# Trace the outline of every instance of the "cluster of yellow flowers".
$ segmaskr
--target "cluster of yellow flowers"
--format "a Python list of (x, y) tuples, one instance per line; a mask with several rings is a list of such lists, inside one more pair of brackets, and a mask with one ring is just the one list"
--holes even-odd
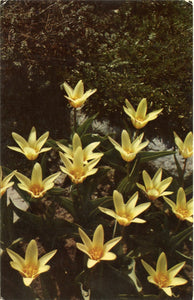
[[(63, 152), (59, 152), (60, 157), (64, 166), (60, 166), (61, 171), (68, 175), (72, 182), (76, 184), (82, 183), (87, 177), (96, 173), (98, 169), (94, 168), (98, 163), (103, 155), (103, 153), (93, 152), (100, 142), (94, 142), (83, 148), (81, 140), (78, 134), (74, 133), (72, 141), (72, 145), (66, 146), (58, 142), (56, 143)], [(173, 179), (170, 176), (162, 181), (162, 169), (159, 169), (152, 179), (145, 169), (142, 174), (144, 185), (137, 183), (137, 187), (140, 188), (149, 200), (153, 201), (162, 196), (172, 209), (173, 213), (181, 220), (186, 220), (193, 223), (193, 203), (192, 199), (187, 202), (185, 192), (181, 186), (178, 191), (176, 204), (166, 196), (174, 193), (170, 191), (166, 191)], [(10, 263), (12, 267), (18, 271), (23, 277), (24, 284), (28, 286), (40, 273), (48, 271), (50, 267), (46, 264), (55, 254), (58, 250), (53, 250), (42, 257), (38, 260), (38, 248), (35, 240), (31, 240), (27, 247), (24, 259), (12, 250), (6, 249), (12, 260)], [(48, 190), (54, 187), (54, 182), (60, 174), (60, 172), (51, 175), (44, 179), (42, 177), (42, 169), (40, 164), (35, 162), (30, 179), (15, 170), (2, 180), (2, 168), (0, 168), (0, 187), (2, 196), (8, 188), (15, 183), (10, 181), (15, 175), (19, 181), (18, 187), (28, 193), (34, 198), (42, 198)], [(104, 229), (100, 223), (95, 230), (92, 241), (83, 230), (79, 227), (79, 234), (84, 244), (76, 243), (77, 248), (89, 256), (87, 265), (89, 269), (102, 260), (114, 260), (117, 256), (110, 251), (123, 237), (117, 237), (110, 240), (104, 244)], [(132, 195), (128, 201), (124, 203), (123, 195), (115, 189), (113, 195), (113, 203), (116, 211), (99, 206), (100, 211), (112, 217), (122, 226), (127, 226), (133, 223), (144, 223), (145, 221), (137, 216), (149, 208), (151, 202), (136, 205), (139, 196), (138, 192)], [(157, 260), (156, 271), (142, 259), (142, 264), (149, 274), (148, 281), (156, 285), (163, 290), (167, 295), (172, 296), (171, 287), (187, 283), (185, 279), (175, 277), (184, 265), (184, 261), (168, 270), (167, 269), (167, 261), (165, 253), (162, 252)], [(32, 128), (27, 141), (21, 136), (13, 131), (12, 136), (19, 147), (9, 146), (10, 149), (21, 153), (29, 160), (36, 160), (40, 153), (51, 150), (51, 147), (43, 147), (49, 137), (49, 132), (46, 132), (37, 139), (35, 126)], [(127, 131), (123, 130), (121, 136), (121, 146), (113, 138), (109, 137), (109, 140), (120, 154), (123, 160), (129, 163), (134, 160), (138, 152), (139, 152), (148, 145), (149, 141), (142, 142), (144, 136), (144, 132), (138, 136), (132, 141)], [(127, 99), (125, 101), (124, 111), (131, 119), (133, 126), (137, 129), (141, 129), (149, 122), (157, 118), (162, 109), (157, 110), (147, 114), (147, 101), (144, 97), (140, 102), (136, 111)], [(90, 90), (84, 93), (84, 86), (81, 79), (73, 90), (65, 81), (63, 86), (68, 96), (65, 96), (73, 108), (81, 107), (85, 102), (87, 98), (96, 92), (96, 89)], [(175, 142), (179, 149), (181, 155), (186, 159), (192, 155), (193, 151), (193, 135), (190, 131), (183, 142), (174, 132)]]

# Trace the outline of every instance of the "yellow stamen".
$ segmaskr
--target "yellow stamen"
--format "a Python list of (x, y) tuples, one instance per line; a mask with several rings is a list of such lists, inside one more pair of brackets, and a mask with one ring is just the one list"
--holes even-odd
[(103, 251), (103, 249), (101, 248), (96, 247), (92, 248), (89, 252), (90, 255), (93, 260), (98, 260), (102, 257)]
[(36, 196), (40, 195), (44, 189), (43, 187), (37, 184), (35, 184), (30, 187), (30, 191)]
[(189, 211), (185, 208), (179, 208), (175, 210), (177, 211), (176, 212), (179, 214), (176, 214), (177, 217), (181, 219), (185, 219), (190, 216), (190, 215)]
[(37, 276), (38, 268), (39, 267), (29, 264), (25, 266), (24, 267), (22, 271), (23, 271), (23, 272), (22, 276), (28, 278), (36, 277)]
[(155, 277), (155, 281), (160, 288), (164, 288), (169, 286), (169, 279), (166, 274), (160, 273)]

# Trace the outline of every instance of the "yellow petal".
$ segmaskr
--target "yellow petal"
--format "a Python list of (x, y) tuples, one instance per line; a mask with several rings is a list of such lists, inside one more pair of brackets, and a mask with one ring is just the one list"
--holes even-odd
[(36, 141), (36, 130), (34, 126), (33, 126), (29, 135), (28, 142), (30, 146), (34, 146)]
[(66, 81), (65, 83), (64, 81), (63, 86), (64, 88), (69, 97), (72, 97), (73, 93), (73, 90)]
[(114, 218), (116, 218), (116, 214), (113, 210), (106, 208), (102, 207), (98, 207), (100, 210), (101, 211), (106, 214)]
[(85, 245), (88, 249), (91, 249), (92, 247), (92, 242), (86, 233), (80, 228), (78, 229), (79, 231), (79, 233), (82, 240)]
[(14, 263), (18, 265), (18, 268), (22, 268), (24, 266), (25, 262), (23, 258), (18, 254), (10, 249), (7, 248), (6, 250), (8, 254), (13, 261)]
[(131, 141), (128, 133), (125, 129), (124, 131), (123, 129), (121, 137), (121, 142), (122, 148), (126, 150), (131, 148)]
[(73, 152), (75, 152), (78, 147), (81, 147), (82, 149), (82, 145), (81, 140), (78, 134), (76, 132), (73, 137), (72, 145), (73, 147)]
[(108, 252), (104, 254), (101, 258), (101, 260), (115, 260), (117, 256), (115, 256), (117, 255), (111, 252)]
[(126, 209), (125, 210), (125, 206), (122, 194), (120, 193), (116, 190), (114, 190), (113, 193), (113, 200), (115, 208), (116, 213), (120, 215), (121, 213), (121, 215), (124, 214)]
[(32, 185), (36, 184), (40, 184), (41, 186), (42, 182), (42, 169), (39, 163), (36, 163), (33, 168), (31, 178), (31, 183)]
[(108, 251), (114, 247), (122, 238), (123, 237), (117, 237), (115, 238), (110, 240), (104, 244), (104, 253), (108, 252)]
[(28, 147), (28, 142), (20, 135), (14, 132), (13, 131), (12, 136), (17, 144), (19, 145), (22, 150), (24, 147)]
[(37, 246), (36, 241), (32, 239), (28, 245), (26, 249), (25, 258), (25, 264), (28, 265), (32, 265), (37, 266), (38, 264), (38, 250)]
[(153, 277), (154, 277), (156, 273), (156, 271), (147, 263), (145, 261), (141, 259), (141, 262), (143, 266), (152, 278)]
[(164, 252), (162, 252), (159, 257), (157, 263), (156, 267), (156, 271), (157, 273), (161, 273), (165, 274), (167, 271), (167, 261), (166, 256)]
[(147, 112), (147, 102), (146, 98), (143, 98), (139, 104), (137, 109), (136, 116), (136, 117), (141, 119), (144, 120)]
[(153, 182), (154, 187), (156, 187), (160, 184), (162, 177), (162, 170), (160, 167), (155, 174), (152, 180)]
[(49, 134), (49, 131), (46, 132), (41, 136), (39, 138), (36, 142), (36, 146), (38, 152), (39, 151), (45, 143), (48, 138)]
[(93, 238), (93, 247), (103, 248), (104, 240), (104, 230), (102, 225), (100, 225), (102, 224), (98, 225), (94, 233)]
[(17, 174), (15, 174), (17, 178), (22, 184), (23, 185), (27, 187), (29, 187), (31, 184), (31, 182), (29, 178), (28, 178), (24, 175), (18, 172), (15, 173)]
[(177, 194), (177, 208), (186, 208), (186, 196), (183, 188), (181, 187), (180, 187)]
[(88, 259), (87, 263), (87, 267), (90, 268), (91, 268), (96, 265), (99, 261), (90, 259)]
[(72, 96), (74, 99), (82, 97), (84, 93), (84, 86), (82, 80), (80, 80), (75, 87), (73, 91), (73, 95)]
[(57, 250), (54, 250), (52, 251), (48, 253), (47, 253), (40, 258), (39, 261), (39, 267), (42, 267), (44, 265), (56, 254)]
[(86, 245), (80, 243), (76, 243), (76, 247), (81, 251), (88, 255), (90, 258), (90, 255), (88, 251), (88, 247), (86, 247)]
[(170, 279), (171, 279), (176, 276), (181, 269), (182, 269), (185, 264), (185, 262), (182, 262), (178, 264), (169, 269), (168, 272)]
[(26, 286), (29, 286), (34, 279), (35, 278), (27, 278), (23, 277), (23, 281)]
[(125, 206), (126, 206), (126, 211), (131, 211), (135, 206), (137, 202), (138, 198), (138, 192), (137, 192), (133, 194), (131, 198), (130, 196), (130, 198), (127, 202)]
[(171, 282), (172, 287), (173, 286), (177, 286), (186, 284), (188, 281), (185, 279), (178, 277), (174, 278), (173, 278)]
[(168, 288), (162, 288), (162, 289), (168, 296), (172, 296), (172, 291), (170, 287), (166, 287)]
[(153, 187), (153, 183), (148, 173), (146, 173), (148, 172), (144, 170), (142, 173), (143, 179), (145, 186), (146, 190), (154, 188)]

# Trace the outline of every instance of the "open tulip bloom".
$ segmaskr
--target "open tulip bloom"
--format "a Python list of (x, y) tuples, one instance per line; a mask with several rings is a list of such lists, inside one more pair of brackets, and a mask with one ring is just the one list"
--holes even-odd
[(2, 172), (2, 168), (0, 165), (0, 194), (1, 198), (2, 196), (6, 191), (6, 190), (14, 184), (14, 182), (10, 182), (10, 181), (15, 174), (16, 174), (16, 170), (12, 172), (3, 179), (2, 180), (3, 175)]
[(138, 152), (140, 151), (148, 145), (149, 141), (143, 142), (141, 145), (142, 138), (143, 140), (144, 133), (143, 133), (139, 136), (132, 142), (128, 133), (126, 130), (123, 130), (121, 136), (121, 145), (118, 144), (115, 140), (110, 137), (108, 137), (110, 141), (114, 146), (117, 151), (119, 151), (122, 158), (124, 160), (128, 162), (134, 160)]
[(122, 194), (120, 193), (116, 190), (114, 190), (113, 195), (113, 200), (115, 208), (115, 211), (112, 210), (107, 208), (99, 207), (100, 210), (104, 213), (116, 219), (120, 225), (125, 226), (127, 226), (132, 223), (145, 223), (146, 221), (136, 217), (148, 208), (151, 204), (150, 202), (148, 203), (144, 203), (137, 206), (136, 205), (138, 198), (138, 192), (137, 192), (130, 198), (126, 204), (124, 202)]
[(36, 130), (33, 126), (29, 135), (28, 141), (25, 139), (20, 135), (14, 132), (12, 132), (12, 136), (15, 141), (19, 146), (19, 147), (12, 146), (8, 146), (9, 149), (19, 152), (25, 155), (27, 159), (31, 160), (35, 160), (38, 156), (40, 153), (48, 151), (52, 148), (50, 147), (48, 147), (42, 148), (48, 138), (49, 134), (48, 130), (47, 132), (46, 132), (41, 136), (40, 136), (37, 141), (36, 134)]
[[(72, 143), (72, 147), (68, 147), (58, 142), (57, 145), (65, 152), (65, 156), (73, 161), (75, 153), (78, 147), (81, 147), (82, 150), (82, 143), (80, 138), (78, 134), (76, 132), (73, 137)], [(103, 155), (103, 153), (94, 153), (93, 150), (101, 143), (99, 142), (94, 142), (92, 143), (91, 143), (83, 149), (83, 159), (84, 163), (86, 163), (90, 160), (92, 159), (101, 158)]]
[(60, 175), (60, 172), (55, 173), (51, 175), (43, 180), (42, 179), (42, 169), (39, 163), (36, 163), (33, 168), (32, 172), (31, 179), (28, 178), (24, 175), (18, 172), (16, 174), (17, 179), (21, 182), (18, 185), (19, 188), (27, 192), (34, 198), (40, 198), (44, 196), (44, 194), (54, 186), (54, 182), (56, 178)]
[(160, 168), (155, 174), (152, 180), (148, 173), (144, 170), (142, 173), (145, 186), (141, 185), (143, 184), (136, 183), (136, 184), (142, 191), (146, 193), (147, 197), (151, 200), (154, 200), (162, 196), (164, 196), (172, 194), (174, 192), (169, 191), (165, 191), (171, 183), (173, 179), (172, 177), (169, 177), (161, 181), (162, 177), (162, 169)]
[(173, 201), (166, 197), (163, 197), (166, 202), (172, 208), (172, 212), (176, 215), (177, 218), (183, 221), (184, 220), (186, 220), (192, 223), (193, 221), (193, 216), (192, 218), (193, 212), (193, 199), (190, 199), (187, 203), (186, 198), (186, 196), (183, 188), (181, 186), (178, 191), (177, 196), (176, 203), (173, 202)]
[(147, 102), (146, 98), (143, 98), (140, 102), (137, 108), (137, 112), (126, 98), (126, 101), (125, 99), (126, 107), (123, 106), (123, 108), (125, 112), (131, 119), (133, 125), (136, 129), (140, 129), (144, 127), (148, 122), (153, 120), (157, 118), (159, 113), (164, 109), (160, 109), (147, 114)]
[(72, 107), (76, 108), (81, 107), (90, 96), (96, 92), (96, 89), (91, 90), (91, 89), (87, 91), (84, 94), (84, 85), (81, 79), (77, 84), (74, 89), (71, 88), (67, 82), (64, 82), (62, 86), (63, 86), (68, 96), (65, 96), (66, 100), (67, 98), (69, 102)]
[(38, 258), (38, 250), (37, 245), (35, 240), (31, 240), (26, 249), (25, 255), (25, 259), (23, 258), (15, 252), (10, 249), (6, 249), (8, 254), (12, 260), (10, 263), (11, 267), (16, 270), (22, 275), (24, 284), (27, 286), (29, 286), (33, 280), (41, 274), (41, 273), (46, 272), (50, 269), (50, 266), (45, 264), (56, 254), (57, 250), (54, 250), (44, 255), (39, 259)]
[(155, 270), (147, 263), (143, 260), (141, 260), (142, 263), (144, 267), (149, 274), (147, 278), (149, 282), (154, 284), (156, 285), (165, 292), (168, 296), (172, 296), (172, 292), (171, 288), (175, 286), (183, 285), (187, 283), (187, 280), (184, 279), (180, 277), (175, 277), (179, 271), (184, 267), (185, 262), (182, 262), (167, 270), (167, 261), (166, 256), (164, 252), (162, 252), (159, 257), (156, 266), (156, 270)]
[(89, 258), (87, 262), (87, 268), (91, 268), (102, 260), (115, 260), (116, 258), (116, 254), (108, 251), (113, 248), (121, 239), (123, 237), (117, 237), (113, 239), (112, 239), (104, 244), (104, 230), (102, 225), (100, 223), (96, 229), (93, 236), (93, 240), (91, 242), (91, 240), (85, 232), (80, 228), (79, 229), (79, 233), (82, 240), (84, 244), (78, 243), (76, 243), (77, 248), (88, 255), (90, 257)]
[(176, 133), (177, 132), (172, 132), (174, 133), (175, 141), (175, 142), (179, 149), (180, 153), (181, 154), (183, 158), (188, 158), (192, 156), (193, 154), (193, 136), (192, 132), (189, 132), (186, 137), (184, 141), (184, 143), (180, 138)]
[(61, 171), (68, 175), (73, 183), (78, 184), (78, 183), (82, 183), (87, 177), (96, 173), (98, 169), (97, 168), (93, 169), (99, 161), (101, 159), (99, 158), (94, 159), (87, 163), (84, 162), (83, 151), (81, 147), (79, 146), (74, 153), (74, 157), (72, 162), (66, 155), (61, 152), (59, 153), (61, 159), (65, 166), (66, 167), (60, 166)]

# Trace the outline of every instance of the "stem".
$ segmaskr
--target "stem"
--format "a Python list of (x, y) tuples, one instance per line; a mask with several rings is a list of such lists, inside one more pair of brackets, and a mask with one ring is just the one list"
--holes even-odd
[(130, 172), (129, 173), (130, 169), (130, 164), (131, 163), (127, 162), (127, 176), (129, 180), (129, 176)]
[(74, 116), (74, 123), (73, 124), (74, 128), (74, 132), (76, 132), (76, 122), (77, 124), (76, 117), (76, 108), (73, 108)]
[(182, 176), (182, 187), (184, 187), (184, 176), (186, 168), (187, 158), (185, 158), (183, 167)]
[(116, 237), (115, 236), (117, 225), (117, 220), (115, 220), (113, 232), (112, 238)]

